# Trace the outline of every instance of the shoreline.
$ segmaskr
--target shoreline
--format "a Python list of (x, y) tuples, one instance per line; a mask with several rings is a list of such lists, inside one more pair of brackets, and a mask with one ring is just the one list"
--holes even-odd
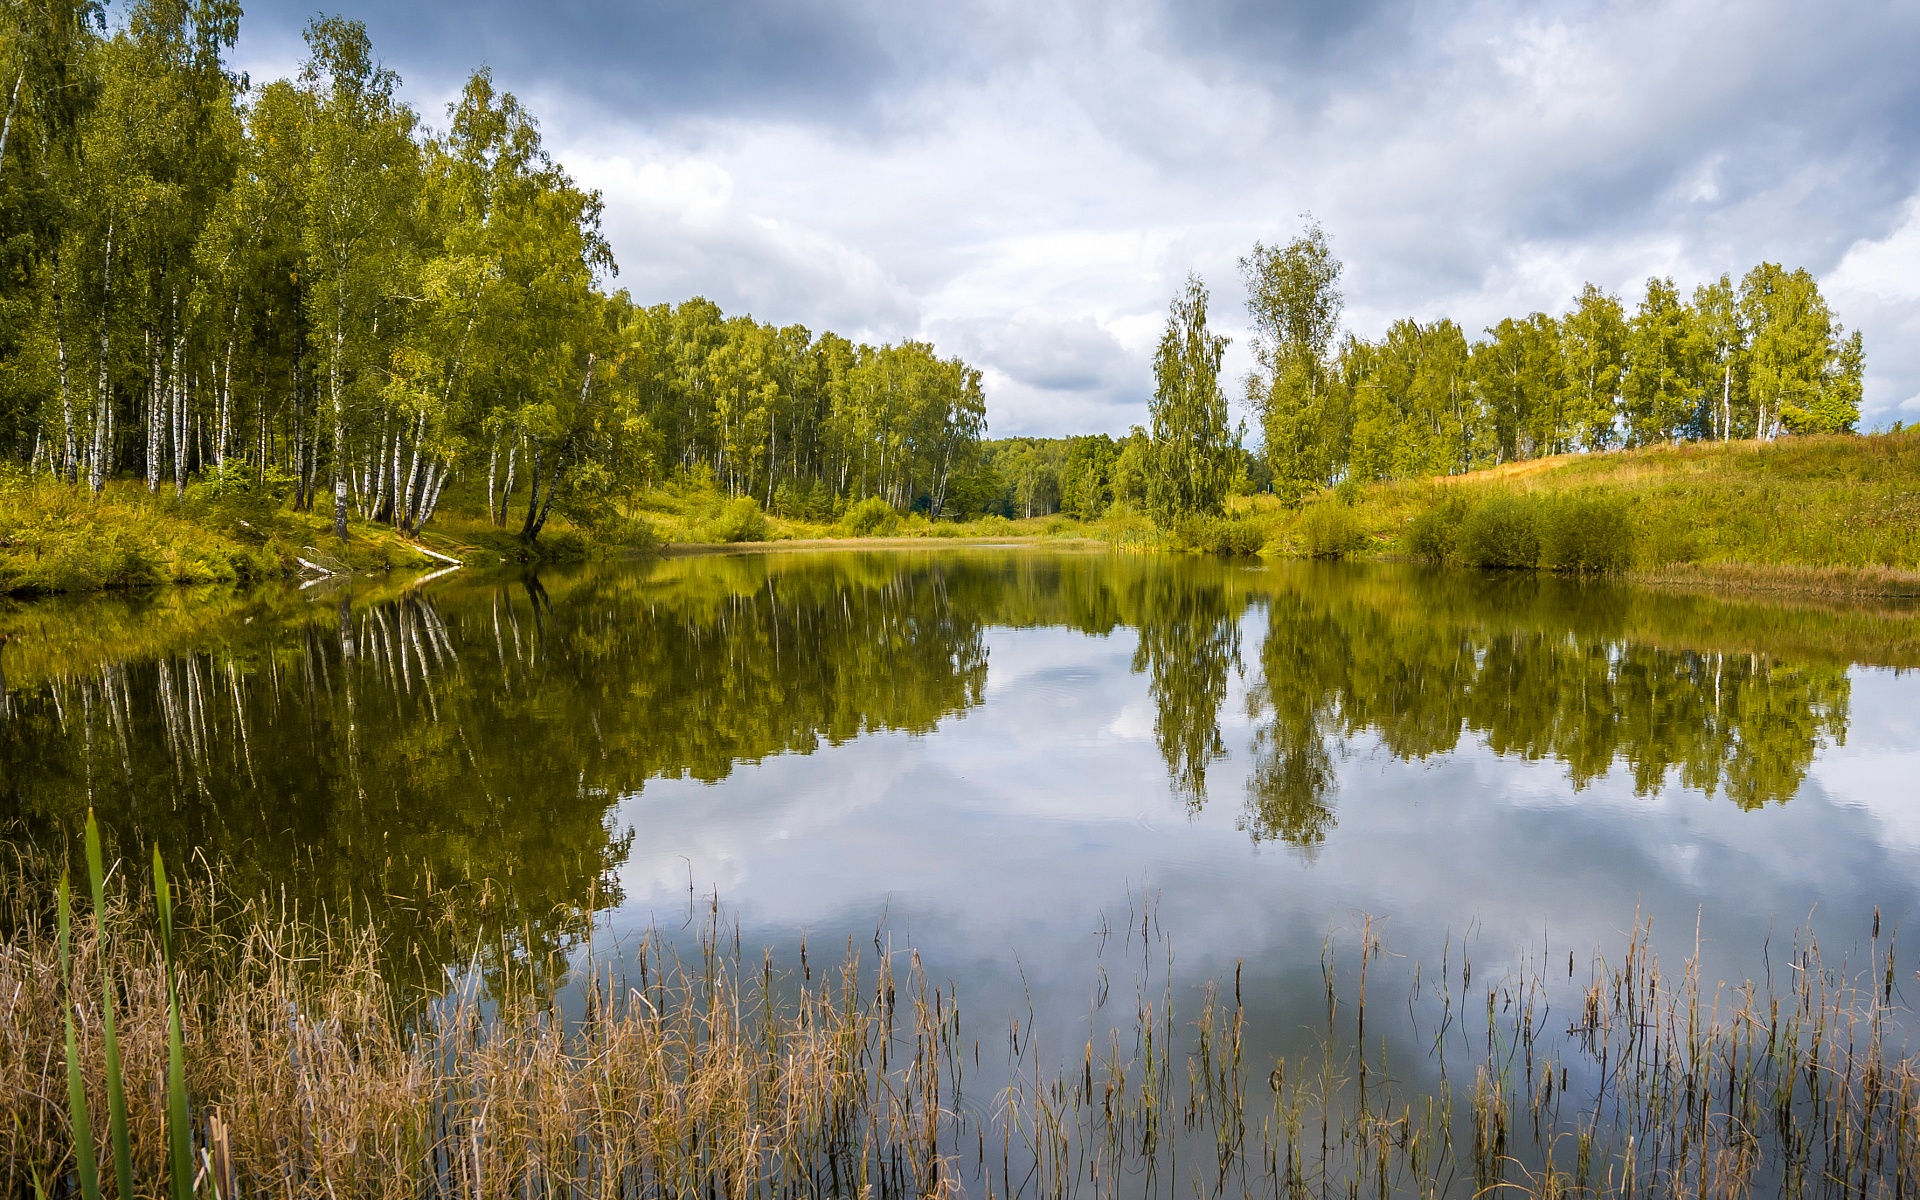
[(1098, 538), (1016, 535), (955, 537), (925, 536), (791, 538), (776, 540), (724, 543), (678, 542), (661, 544), (654, 552), (663, 557), (693, 557), (711, 555), (790, 552), (808, 550), (906, 549), (947, 547), (980, 549), (1000, 548), (1013, 549), (1048, 545), (1085, 548), (1114, 546)]
[[(444, 549), (429, 548), (425, 539), (389, 538), (394, 546), (423, 556), (421, 562), (389, 562), (316, 574), (297, 569), (239, 579), (166, 579), (60, 590), (26, 589), (0, 592), (0, 606), (24, 605), (55, 598), (176, 593), (213, 583), (243, 586), (302, 581), (316, 583), (361, 579), (387, 579), (404, 572), (431, 576), (462, 569), (485, 572), (514, 566), (533, 568), (605, 559), (668, 558), (848, 551), (1052, 549), (1064, 552), (1190, 553), (1112, 541), (1093, 535), (1014, 534), (971, 536), (803, 537), (741, 542), (672, 542), (649, 546), (591, 545), (516, 563), (482, 550), (474, 559), (453, 562)], [(1707, 563), (1677, 563), (1589, 577), (1655, 589), (1730, 598), (1746, 597), (1835, 602), (1910, 601), (1920, 612), (1920, 572), (1882, 566), (1771, 564), (1728, 561)], [(1383, 550), (1332, 560), (1354, 563), (1410, 563), (1420, 561), (1403, 554)], [(1310, 555), (1264, 553), (1255, 557), (1263, 561), (1311, 561)], [(1489, 574), (1516, 573), (1455, 565), (1448, 569)], [(448, 550), (476, 549), (448, 538)], [(1519, 574), (1558, 574), (1544, 569), (1531, 569)]]

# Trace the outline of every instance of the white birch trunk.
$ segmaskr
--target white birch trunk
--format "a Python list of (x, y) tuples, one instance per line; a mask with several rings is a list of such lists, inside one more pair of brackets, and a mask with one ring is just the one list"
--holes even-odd
[[(184, 490), (188, 447), (186, 422), (187, 398), (185, 379), (181, 368), (185, 337), (177, 330), (174, 336), (172, 364), (173, 384), (171, 391), (172, 417), (172, 462), (176, 493), (176, 497), (183, 496)], [(177, 297), (174, 307), (177, 314)]]
[(332, 360), (329, 372), (329, 386), (333, 417), (333, 450), (334, 534), (343, 541), (347, 538), (348, 486), (348, 473), (350, 469), (346, 449), (346, 419), (340, 383), (344, 334), (337, 329), (333, 337)]
[(101, 308), (99, 366), (92, 448), (89, 466), (89, 488), (96, 496), (102, 489), (112, 450), (112, 412), (109, 371), (110, 355), (110, 329), (108, 311), (111, 294), (111, 271), (114, 226), (111, 221), (107, 230), (103, 263), (103, 287)]
[(56, 256), (54, 263), (55, 285), (53, 296), (58, 368), (58, 380), (61, 399), (65, 455), (58, 473), (71, 479), (76, 469), (76, 446), (73, 407), (69, 382), (69, 364), (64, 332), (63, 302), (59, 282), (59, 264)]

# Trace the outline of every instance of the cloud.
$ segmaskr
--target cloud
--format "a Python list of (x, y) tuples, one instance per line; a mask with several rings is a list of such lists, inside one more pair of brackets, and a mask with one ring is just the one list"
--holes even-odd
[(1035, 389), (1086, 392), (1107, 390), (1127, 383), (1133, 365), (1116, 337), (1090, 317), (1063, 318), (1042, 314), (1023, 314), (1008, 320), (978, 319), (959, 320), (936, 326), (935, 330), (973, 360), (1002, 372), (1010, 379)]
[[(883, 338), (926, 336), (984, 366), (995, 432), (1118, 429), (1144, 416), (1151, 348), (1171, 294), (1193, 268), (1215, 289), (1215, 323), (1235, 338), (1228, 369), (1245, 371), (1245, 322), (1234, 261), (1256, 239), (1285, 239), (1313, 211), (1348, 264), (1349, 328), (1373, 336), (1398, 316), (1452, 316), (1470, 331), (1531, 309), (1562, 310), (1587, 279), (1633, 300), (1649, 274), (1673, 275), (1683, 287), (1768, 260), (1806, 266), (1827, 280), (1843, 320), (1867, 333), (1869, 424), (1920, 393), (1919, 296), (1863, 285), (1868, 255), (1898, 261), (1920, 192), (1920, 9), (1850, 0), (1820, 6), (1789, 0), (1661, 0), (1565, 5), (1535, 0), (1258, 4), (1248, 0), (907, 4), (846, 0), (520, 4), (491, 0), (458, 9), (404, 0), (358, 12), (429, 117), (479, 61), (536, 107), (563, 162), (604, 194), (623, 284), (648, 303), (702, 294), (767, 320)], [(241, 64), (263, 73), (290, 60), (305, 12), (276, 0), (249, 9)]]
[(1920, 193), (1907, 202), (1900, 224), (1884, 238), (1859, 240), (1850, 247), (1825, 284), (1831, 302), (1856, 325), (1869, 332), (1867, 390), (1881, 401), (1877, 414), (1881, 419), (1920, 419)]

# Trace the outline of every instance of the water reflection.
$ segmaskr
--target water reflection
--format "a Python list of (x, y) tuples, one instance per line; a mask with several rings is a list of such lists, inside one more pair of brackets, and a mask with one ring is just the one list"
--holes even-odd
[(34, 688), (13, 687), (0, 726), (4, 795), (31, 838), (50, 843), (77, 828), (89, 803), (133, 849), (155, 841), (174, 862), (205, 859), (239, 895), (276, 894), (304, 907), (367, 908), (391, 937), (435, 962), (457, 961), (478, 930), (503, 953), (542, 960), (583, 931), (592, 910), (621, 900), (612, 870), (627, 855), (631, 835), (615, 836), (607, 810), (618, 797), (657, 777), (724, 778), (736, 763), (847, 740), (876, 729), (931, 730), (942, 716), (979, 702), (987, 668), (979, 624), (948, 601), (938, 572), (873, 570), (851, 563), (772, 576), (758, 564), (730, 559), (687, 571), (605, 571), (355, 596), (345, 591), (279, 624), (252, 627), (247, 616), (194, 636), (215, 648), (50, 671)]
[(27, 606), (0, 613), (10, 690), (0, 693), (0, 795), (29, 838), (57, 845), (94, 805), (122, 843), (219, 865), (231, 890), (341, 911), (352, 905), (432, 964), (464, 960), (478, 928), (502, 955), (547, 957), (583, 933), (594, 910), (620, 903), (615, 871), (649, 830), (615, 831), (613, 804), (657, 779), (725, 780), (740, 764), (819, 750), (883, 730), (922, 736), (986, 701), (988, 629), (1048, 627), (1132, 639), (1131, 670), (1143, 680), (1170, 792), (1197, 814), (1218, 792), (1237, 680), (1252, 730), (1239, 826), (1253, 839), (1315, 849), (1336, 834), (1339, 762), (1363, 743), (1401, 760), (1431, 760), (1477, 741), (1499, 756), (1559, 763), (1574, 790), (1618, 770), (1644, 795), (1675, 782), (1750, 809), (1791, 799), (1822, 749), (1846, 739), (1852, 662), (1910, 665), (1920, 654), (1910, 617), (1710, 601), (1614, 586), (1386, 568), (1270, 567), (1127, 554), (954, 551), (721, 557), (590, 568), (529, 578), (450, 577), (425, 588), (364, 589), (309, 599), (277, 592), (155, 613), (153, 600)]
[(1416, 573), (1391, 581), (1311, 575), (1284, 580), (1267, 596), (1259, 681), (1249, 694), (1249, 714), (1260, 722), (1243, 826), (1255, 837), (1315, 846), (1333, 826), (1334, 762), (1350, 739), (1368, 735), (1397, 759), (1416, 760), (1452, 753), (1471, 735), (1501, 756), (1560, 762), (1576, 792), (1621, 765), (1639, 795), (1652, 794), (1672, 779), (1709, 795), (1723, 793), (1745, 810), (1787, 801), (1798, 791), (1820, 749), (1845, 742), (1850, 688), (1846, 661), (1785, 663), (1751, 648), (1672, 647), (1626, 634), (1632, 621), (1672, 620), (1660, 633), (1684, 641), (1689, 604), (1664, 614), (1659, 598), (1617, 587), (1550, 580), (1496, 580), (1454, 574)]

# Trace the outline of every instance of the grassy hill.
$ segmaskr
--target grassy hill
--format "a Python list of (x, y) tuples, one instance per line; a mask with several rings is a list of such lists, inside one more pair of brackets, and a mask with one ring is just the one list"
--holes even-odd
[(1293, 512), (1256, 499), (1247, 515), (1268, 526), (1268, 552), (1318, 557), (1396, 554), (1484, 566), (1622, 570), (1634, 575), (1804, 589), (1920, 594), (1920, 429), (1880, 435), (1789, 438), (1778, 441), (1675, 445), (1609, 453), (1561, 455), (1453, 477), (1335, 489)]

